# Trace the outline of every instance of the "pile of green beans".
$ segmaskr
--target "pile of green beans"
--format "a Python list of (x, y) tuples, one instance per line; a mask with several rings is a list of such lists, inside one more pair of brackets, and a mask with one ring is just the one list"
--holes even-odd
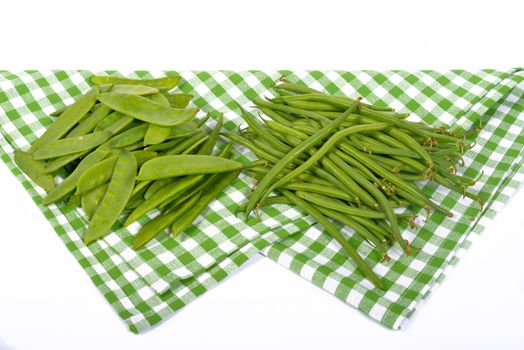
[[(175, 238), (183, 232), (222, 191), (237, 178), (244, 165), (232, 159), (230, 142), (215, 155), (212, 154), (219, 138), (223, 122), (222, 114), (218, 116), (216, 125), (210, 133), (201, 128), (209, 117), (193, 120), (197, 112), (196, 108), (187, 108), (192, 96), (187, 94), (169, 93), (179, 82), (179, 76), (145, 80), (138, 80), (112, 77), (94, 76), (92, 80), (94, 87), (72, 104), (52, 114), (58, 118), (26, 151), (17, 150), (14, 155), (15, 162), (32, 180), (48, 193), (41, 203), (47, 205), (65, 200), (72, 206), (80, 206), (91, 220), (83, 236), (86, 245), (107, 234), (122, 215), (127, 215), (125, 227), (153, 211), (160, 210), (160, 214), (145, 224), (134, 238), (133, 247), (138, 249), (168, 227)], [(63, 177), (63, 182), (54, 183), (57, 176)]]
[(318, 222), (338, 241), (363, 274), (377, 287), (384, 288), (380, 279), (359, 255), (328, 218), (335, 220), (351, 228), (388, 260), (388, 250), (395, 242), (409, 255), (412, 246), (401, 235), (399, 221), (404, 220), (413, 225), (413, 219), (405, 207), (412, 206), (424, 207), (427, 211), (434, 210), (444, 215), (453, 216), (448, 210), (435, 203), (421, 191), (419, 182), (423, 180), (432, 181), (482, 203), (478, 197), (467, 190), (477, 180), (456, 174), (456, 166), (461, 163), (463, 153), (469, 148), (464, 144), (463, 135), (455, 135), (444, 128), (434, 128), (422, 123), (409, 121), (407, 113), (399, 113), (388, 107), (375, 106), (344, 96), (334, 96), (284, 80), (275, 87), (276, 97), (252, 101), (264, 115), (258, 118), (242, 109), (242, 116), (248, 126), (239, 133), (223, 133), (231, 140), (250, 149), (264, 164), (247, 169), (256, 183), (248, 202), (241, 208), (248, 214), (266, 205), (287, 203), (297, 205)]

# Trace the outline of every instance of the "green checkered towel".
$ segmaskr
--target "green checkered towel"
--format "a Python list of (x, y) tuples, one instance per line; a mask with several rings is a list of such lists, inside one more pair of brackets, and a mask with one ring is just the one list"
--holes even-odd
[[(184, 78), (179, 90), (197, 96), (192, 103), (204, 112), (219, 110), (225, 113), (225, 127), (232, 130), (241, 124), (235, 101), (249, 109), (251, 98), (269, 94), (274, 81), (282, 75), (334, 94), (360, 95), (372, 103), (385, 103), (399, 110), (408, 111), (432, 125), (451, 125), (469, 130), (482, 120), (484, 127), (477, 140), (477, 145), (465, 155), (465, 174), (472, 176), (482, 167), (485, 175), (475, 187), (488, 202), (480, 216), (474, 203), (433, 185), (425, 185), (424, 191), (455, 213), (453, 219), (434, 214), (415, 232), (404, 233), (421, 252), (408, 257), (391, 248), (392, 261), (384, 263), (355, 235), (344, 228), (350, 240), (388, 285), (388, 292), (378, 291), (358, 274), (336, 243), (299, 210), (283, 205), (265, 209), (261, 221), (251, 219), (245, 222), (233, 215), (250, 191), (253, 182), (243, 175), (215, 201), (197, 221), (176, 241), (163, 234), (136, 253), (130, 247), (132, 236), (146, 219), (126, 229), (120, 228), (88, 247), (79, 239), (88, 222), (82, 211), (62, 204), (45, 207), (40, 204), (44, 191), (25, 177), (14, 164), (12, 158), (14, 149), (26, 149), (52, 121), (47, 115), (89, 89), (90, 71), (28, 71), (16, 73), (0, 70), (0, 156), (28, 191), (61, 238), (106, 298), (133, 332), (142, 332), (164, 319), (221, 281), (259, 251), (391, 328), (398, 328), (441, 278), (446, 268), (457, 260), (457, 255), (471, 240), (470, 232), (479, 233), (514, 191), (523, 176), (521, 152), (524, 141), (522, 131), (524, 124), (523, 106), (524, 76), (518, 69), (505, 72), (486, 70), (477, 72), (455, 71), (441, 73), (432, 71), (409, 72), (397, 71), (382, 72), (362, 71), (355, 72), (227, 71), (205, 72), (129, 72), (122, 75), (141, 78), (180, 74)], [(241, 160), (254, 159), (254, 154), (237, 146), (237, 157)], [(96, 74), (123, 74), (112, 71)]]

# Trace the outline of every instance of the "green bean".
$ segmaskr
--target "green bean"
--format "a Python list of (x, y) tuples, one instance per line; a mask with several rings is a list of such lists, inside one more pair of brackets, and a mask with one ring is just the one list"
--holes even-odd
[(295, 108), (287, 105), (282, 105), (274, 103), (260, 99), (254, 99), (253, 101), (257, 107), (262, 108), (267, 108), (271, 109), (275, 111), (280, 111), (301, 116), (317, 121), (329, 122), (329, 119), (316, 112), (310, 111), (306, 111), (299, 108)]
[(106, 106), (101, 104), (96, 104), (94, 110), (91, 114), (87, 116), (68, 133), (67, 137), (71, 137), (84, 135), (92, 132), (95, 128), (98, 123), (107, 116), (111, 113), (111, 109)]
[(35, 183), (41, 187), (47, 192), (50, 192), (55, 186), (53, 176), (45, 173), (46, 168), (42, 162), (34, 160), (33, 156), (26, 152), (17, 149), (14, 153), (14, 160), (17, 166)]
[(171, 107), (176, 108), (186, 108), (189, 103), (194, 96), (189, 94), (178, 93), (174, 94), (164, 93), (164, 95), (168, 100), (169, 103)]
[(242, 163), (232, 160), (214, 156), (204, 155), (174, 155), (172, 156), (160, 156), (150, 160), (144, 164), (141, 168), (137, 179), (142, 181), (145, 180), (155, 180), (163, 178), (188, 175), (194, 175), (225, 172), (244, 169), (244, 165)]
[(206, 116), (200, 119), (195, 122), (196, 127), (199, 128), (201, 127), (210, 119), (211, 115), (210, 113), (207, 113)]
[(390, 224), (393, 235), (408, 255), (410, 251), (409, 243), (402, 238), (396, 217), (393, 209), (381, 191), (376, 188), (373, 184), (363, 177), (350, 166), (334, 154), (327, 156), (353, 179), (375, 198), (385, 215)]
[(47, 205), (59, 201), (63, 199), (75, 191), (76, 186), (78, 180), (83, 173), (92, 166), (105, 158), (111, 153), (107, 150), (96, 150), (88, 155), (83, 159), (72, 173), (52, 190), (48, 194), (43, 200), (41, 204)]
[(33, 154), (41, 147), (50, 142), (58, 140), (69, 132), (77, 123), (83, 119), (96, 102), (99, 92), (98, 87), (95, 87), (82, 96), (64, 111), (49, 128), (45, 131), (43, 135), (33, 143), (28, 151), (29, 154)]
[(338, 241), (348, 256), (353, 260), (364, 275), (366, 277), (378, 288), (384, 290), (384, 286), (380, 279), (365, 262), (351, 245), (347, 241), (338, 230), (335, 225), (331, 222), (318, 210), (314, 206), (310, 205), (307, 201), (303, 200), (289, 191), (286, 190), (282, 192), (287, 198), (310, 215), (319, 223), (323, 226), (334, 239)]
[(116, 84), (111, 88), (110, 93), (123, 93), (137, 95), (143, 95), (158, 94), (159, 90), (156, 88), (143, 85), (118, 84)]
[(361, 202), (367, 205), (372, 208), (378, 207), (378, 204), (374, 198), (368, 193), (361, 188), (352, 178), (348, 176), (335, 164), (328, 158), (323, 158), (321, 162), (324, 168), (329, 172), (349, 191), (355, 194), (354, 201), (360, 204)]
[(299, 197), (312, 203), (316, 205), (341, 212), (346, 214), (373, 219), (382, 219), (386, 218), (385, 214), (381, 212), (369, 209), (359, 208), (353, 207), (342, 201), (328, 196), (323, 195), (310, 192), (296, 191), (295, 194)]
[(291, 115), (278, 113), (278, 112), (268, 108), (261, 107), (260, 110), (262, 112), (267, 116), (273, 120), (282, 124), (292, 127), (294, 125), (290, 122), (294, 119)]
[[(258, 208), (260, 208), (273, 205), (280, 204), (290, 205), (293, 204), (289, 199), (282, 195), (274, 195), (276, 196), (271, 196), (267, 198), (265, 202)], [(246, 206), (247, 203), (245, 203), (239, 207), (238, 208), (235, 213), (237, 214), (243, 212), (245, 212)]]
[(127, 130), (112, 138), (110, 142), (110, 146), (116, 148), (121, 148), (143, 140), (149, 127), (148, 124), (143, 124)]
[[(154, 124), (149, 124), (147, 131), (144, 138), (144, 145), (148, 145), (157, 144), (161, 143), (167, 139), (170, 133), (171, 129), (170, 127), (156, 125)], [(159, 94), (150, 96), (151, 100), (165, 107), (170, 107), (169, 101), (166, 96)]]
[(219, 176), (216, 181), (203, 189), (201, 197), (199, 199), (191, 209), (172, 223), (171, 228), (173, 238), (175, 238), (189, 226), (193, 223), (198, 216), (205, 210), (212, 201), (216, 199), (218, 195), (238, 177), (240, 170), (225, 172), (224, 174)]
[(198, 176), (187, 176), (178, 180), (172, 182), (152, 195), (151, 197), (147, 199), (134, 210), (129, 216), (126, 220), (124, 226), (128, 227), (127, 226), (140, 217), (156, 207), (160, 204), (165, 200), (174, 196), (183, 194), (183, 192), (189, 188), (194, 185), (203, 178), (203, 174)]
[[(378, 123), (374, 125), (358, 125), (339, 131), (332, 136), (322, 146), (316, 153), (305, 162), (273, 184), (268, 186), (261, 191), (262, 193), (259, 197), (261, 201), (267, 197), (272, 190), (286, 183), (299, 174), (307, 170), (319, 160), (339, 141), (352, 134), (357, 133), (384, 129), (388, 125), (383, 123)], [(351, 110), (349, 108), (342, 116)], [(250, 198), (256, 197), (253, 194)], [(314, 137), (312, 135), (308, 140)], [(328, 129), (329, 128), (325, 128), (321, 131)]]
[(131, 196), (133, 190), (137, 168), (136, 160), (130, 152), (123, 151), (119, 156), (114, 168), (112, 176), (106, 193), (95, 212), (88, 228), (84, 235), (83, 239), (86, 245), (90, 243), (106, 234), (117, 220), (124, 209), (126, 204)]
[(108, 76), (93, 76), (91, 79), (92, 83), (96, 85), (113, 84), (137, 85), (141, 85), (150, 87), (155, 88), (161, 91), (169, 90), (173, 88), (178, 84), (180, 80), (180, 76), (167, 77), (154, 79), (134, 79), (118, 77)]
[(388, 255), (382, 241), (379, 239), (363, 225), (352, 219), (342, 213), (332, 210), (321, 207), (317, 208), (321, 213), (334, 219), (347, 226), (352, 229), (369, 243), (373, 247), (377, 248), (384, 257), (384, 259), (388, 259)]
[(431, 166), (433, 162), (432, 158), (429, 155), (423, 147), (415, 140), (409, 135), (396, 128), (390, 128), (388, 131), (389, 134), (395, 138), (420, 155), (421, 158), (425, 160), (427, 164)]
[[(348, 194), (336, 187), (329, 185), (327, 186), (313, 183), (294, 181), (287, 184), (282, 187), (284, 189), (298, 191), (303, 191), (321, 194), (335, 198), (340, 199), (351, 202), (355, 202), (355, 198), (348, 195)], [(267, 206), (267, 201), (270, 197), (263, 203)]]
[(218, 116), (217, 121), (215, 127), (210, 134), (208, 139), (204, 142), (198, 151), (197, 154), (202, 155), (207, 155), (211, 154), (215, 145), (223, 125), (223, 115), (221, 112)]
[(167, 213), (162, 213), (144, 225), (133, 239), (133, 249), (138, 249), (148, 242), (160, 232), (187, 213), (197, 204), (201, 197), (201, 193), (197, 193), (182, 204), (174, 211)]
[(85, 193), (82, 195), (81, 204), (82, 208), (90, 220), (106, 193), (109, 184), (106, 183)]
[[(249, 199), (247, 207), (247, 212), (250, 213), (263, 196), (267, 197), (269, 193), (268, 189), (275, 188), (279, 186), (272, 186), (273, 180), (281, 171), (287, 167), (288, 163), (297, 157), (306, 150), (315, 145), (323, 139), (339, 126), (343, 122), (347, 115), (351, 113), (356, 108), (356, 104), (350, 108), (339, 117), (333, 121), (327, 126), (310, 137), (294, 148), (281, 159), (275, 165), (259, 184)], [(278, 185), (282, 185), (286, 182), (283, 182)]]
[(350, 137), (350, 141), (360, 150), (367, 153), (373, 154), (396, 155), (408, 157), (413, 158), (420, 158), (419, 154), (411, 150), (407, 149), (394, 148), (380, 143), (375, 140), (370, 138), (364, 137), (364, 135), (354, 135)]
[[(285, 104), (291, 107), (298, 108), (308, 111), (332, 111), (343, 112), (347, 108), (341, 108), (330, 104), (318, 102), (302, 101), (289, 100), (285, 100)], [(275, 99), (271, 99), (272, 102), (276, 102)]]
[(162, 126), (172, 126), (189, 121), (196, 113), (198, 109), (177, 109), (165, 107), (144, 97), (127, 94), (109, 94), (99, 96), (100, 102), (115, 110), (140, 120), (150, 123)]

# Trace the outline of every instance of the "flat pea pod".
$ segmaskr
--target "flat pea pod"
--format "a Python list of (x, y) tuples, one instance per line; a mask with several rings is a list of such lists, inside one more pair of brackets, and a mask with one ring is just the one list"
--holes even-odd
[(92, 132), (100, 121), (110, 114), (112, 111), (110, 108), (102, 104), (97, 104), (94, 111), (86, 117), (77, 125), (70, 131), (67, 137), (79, 136), (87, 134)]
[(46, 174), (49, 174), (55, 172), (61, 168), (69, 164), (77, 159), (83, 157), (87, 153), (90, 151), (83, 151), (60, 157), (51, 159), (48, 160), (47, 165), (45, 171)]
[(151, 197), (146, 200), (133, 211), (126, 220), (124, 226), (128, 227), (127, 226), (148, 212), (156, 207), (160, 204), (165, 200), (172, 197), (177, 195), (181, 195), (186, 190), (194, 185), (204, 177), (201, 175), (199, 176), (190, 176), (179, 179), (170, 183), (166, 186), (152, 195)]
[[(124, 116), (122, 113), (118, 112), (112, 112), (104, 118), (100, 120), (97, 124), (94, 129), (94, 131), (100, 131), (104, 130)], [(105, 106), (108, 108), (110, 107)]]
[(155, 193), (173, 181), (173, 179), (171, 178), (165, 178), (167, 179), (162, 179), (154, 181), (148, 188), (146, 192), (144, 193), (144, 197), (146, 200), (148, 199)]
[(83, 119), (90, 110), (95, 104), (99, 94), (99, 88), (95, 87), (82, 96), (65, 110), (45, 132), (42, 136), (33, 143), (28, 151), (28, 153), (32, 154), (42, 146), (52, 141), (58, 140), (69, 132), (79, 121)]
[(54, 180), (53, 176), (45, 173), (46, 168), (42, 162), (34, 160), (34, 158), (28, 153), (17, 149), (14, 153), (14, 160), (17, 166), (35, 183), (41, 187), (47, 192), (50, 192), (55, 186)]
[[(259, 184), (248, 200), (247, 210), (248, 214), (254, 209), (257, 203), (261, 202), (261, 197), (270, 195), (269, 194), (268, 188), (271, 188), (275, 179), (288, 165), (291, 162), (298, 157), (305, 151), (311, 147), (314, 146), (339, 127), (346, 117), (355, 110), (358, 104), (355, 104), (336, 119), (294, 148), (276, 163), (266, 175)], [(277, 186), (273, 186), (275, 189)]]
[(90, 134), (52, 141), (44, 145), (34, 152), (34, 159), (38, 160), (55, 158), (72, 154), (89, 150), (98, 146), (107, 141), (112, 134), (107, 131), (102, 131), (100, 132), (95, 132)]
[(298, 197), (316, 205), (341, 212), (349, 215), (356, 216), (373, 219), (382, 219), (387, 218), (383, 212), (367, 209), (353, 207), (340, 200), (320, 194), (308, 192), (300, 191), (296, 191), (295, 193)]
[(110, 154), (110, 150), (102, 150), (98, 149), (88, 155), (84, 158), (82, 160), (71, 174), (63, 181), (56, 186), (53, 190), (49, 192), (47, 196), (43, 199), (42, 204), (47, 205), (58, 201), (63, 199), (75, 191), (76, 186), (78, 180), (82, 174), (92, 166), (105, 158)]
[(162, 126), (174, 126), (189, 121), (196, 113), (198, 109), (176, 109), (167, 107), (141, 96), (126, 94), (108, 94), (99, 96), (100, 102), (115, 110), (132, 117), (146, 122)]
[(143, 195), (147, 189), (147, 187), (143, 187), (140, 191), (134, 192), (126, 205), (125, 209), (128, 210), (133, 210), (139, 206), (139, 205), (145, 201)]
[[(171, 129), (170, 127), (162, 126), (153, 124), (149, 124), (147, 131), (144, 137), (144, 145), (150, 145), (157, 144), (161, 143), (167, 139), (170, 133)], [(159, 94), (155, 94), (150, 97), (152, 101), (156, 102), (166, 107), (170, 106), (168, 99), (163, 95)]]
[(173, 238), (175, 238), (196, 220), (196, 219), (208, 206), (212, 201), (216, 199), (218, 195), (238, 177), (240, 170), (227, 172), (217, 178), (216, 181), (210, 184), (202, 190), (202, 195), (194, 206), (184, 215), (174, 221), (171, 227)]
[(142, 141), (148, 129), (148, 124), (143, 124), (127, 130), (116, 136), (112, 138), (110, 142), (110, 146), (116, 148), (120, 148), (128, 146), (136, 142)]
[[(76, 193), (81, 194), (98, 187), (110, 180), (118, 157), (118, 154), (106, 159), (96, 164), (89, 169), (85, 171), (83, 175), (78, 180)], [(153, 158), (156, 154), (155, 152), (145, 151), (136, 151), (131, 153), (135, 158), (138, 168), (145, 162)]]
[(169, 156), (161, 156), (150, 160), (144, 164), (141, 168), (138, 176), (138, 180), (155, 180), (170, 177), (189, 175), (205, 174), (226, 172), (243, 169), (244, 165), (240, 162), (220, 157), (208, 155), (171, 155)]
[(119, 156), (116, 162), (110, 182), (105, 195), (92, 217), (91, 222), (83, 238), (85, 244), (88, 244), (108, 233), (124, 209), (126, 204), (131, 196), (135, 182), (135, 178), (137, 170), (137, 164), (134, 156), (129, 152), (123, 151)]
[(80, 207), (81, 205), (81, 195), (73, 193), (69, 198), (66, 205), (72, 208)]
[(178, 108), (186, 108), (189, 103), (194, 96), (189, 94), (178, 93), (174, 94), (164, 93), (164, 95), (168, 100), (171, 107)]
[(82, 195), (81, 204), (82, 208), (88, 217), (91, 219), (92, 217), (106, 193), (108, 187), (107, 183), (90, 190)]
[(169, 90), (173, 88), (178, 84), (180, 80), (180, 76), (166, 77), (154, 79), (133, 79), (120, 77), (106, 76), (93, 76), (91, 79), (92, 83), (96, 85), (113, 84), (137, 85), (141, 85), (150, 87), (155, 88), (161, 91)]
[(146, 95), (159, 93), (159, 90), (156, 88), (144, 85), (119, 84), (115, 84), (110, 91), (110, 93), (124, 93), (136, 95)]
[(129, 127), (133, 127), (134, 123), (139, 123), (134, 118), (127, 116), (123, 115), (113, 123), (109, 125), (105, 128), (102, 130), (107, 131), (108, 131), (115, 135), (119, 133)]
[(147, 243), (160, 232), (191, 210), (194, 205), (200, 200), (201, 194), (197, 193), (178, 207), (176, 211), (172, 211), (168, 213), (162, 213), (144, 225), (133, 239), (133, 249), (138, 249)]
[(193, 135), (198, 132), (198, 130), (195, 125), (190, 122), (186, 123), (184, 123), (170, 128), (170, 131), (168, 136), (167, 139), (171, 139), (176, 138), (185, 137)]
[(145, 149), (151, 151), (164, 151), (173, 148), (185, 140), (178, 138), (158, 144), (154, 145), (146, 146)]
[(370, 281), (378, 288), (384, 290), (384, 285), (380, 279), (360, 256), (356, 250), (352, 247), (338, 230), (334, 224), (330, 221), (319, 211), (312, 205), (298, 197), (290, 191), (285, 190), (283, 193), (290, 201), (301, 208), (310, 215), (327, 230), (330, 235), (340, 244), (348, 256), (355, 262), (357, 266)]
[(113, 156), (96, 164), (89, 169), (85, 171), (83, 175), (78, 179), (76, 193), (79, 194), (85, 193), (109, 181), (112, 175), (114, 167), (119, 156)]
[(202, 155), (207, 155), (211, 154), (215, 145), (223, 125), (223, 115), (224, 114), (220, 113), (217, 118), (217, 121), (215, 127), (210, 134), (208, 139), (204, 142), (197, 153), (197, 154)]

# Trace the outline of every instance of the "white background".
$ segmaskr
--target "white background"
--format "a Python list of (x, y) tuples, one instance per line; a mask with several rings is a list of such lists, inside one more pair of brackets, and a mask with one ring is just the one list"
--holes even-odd
[[(130, 334), (64, 246), (20, 185), (2, 163), (0, 171), (0, 349), (62, 349), (219, 348), (238, 349), (277, 348), (434, 349), (524, 349), (524, 272), (522, 261), (524, 242), (524, 191), (520, 191), (474, 245), (451, 274), (400, 332), (387, 330), (313, 285), (265, 258), (258, 257), (223, 283), (153, 330), (139, 336)], [(0, 26), (0, 69), (151, 69), (409, 69), (492, 68), (505, 69), (524, 64), (522, 15), (524, 8), (521, 1), (357, 1), (186, 1), (182, 3), (154, 1), (91, 1), (86, 2), (20, 1), (3, 4)]]

